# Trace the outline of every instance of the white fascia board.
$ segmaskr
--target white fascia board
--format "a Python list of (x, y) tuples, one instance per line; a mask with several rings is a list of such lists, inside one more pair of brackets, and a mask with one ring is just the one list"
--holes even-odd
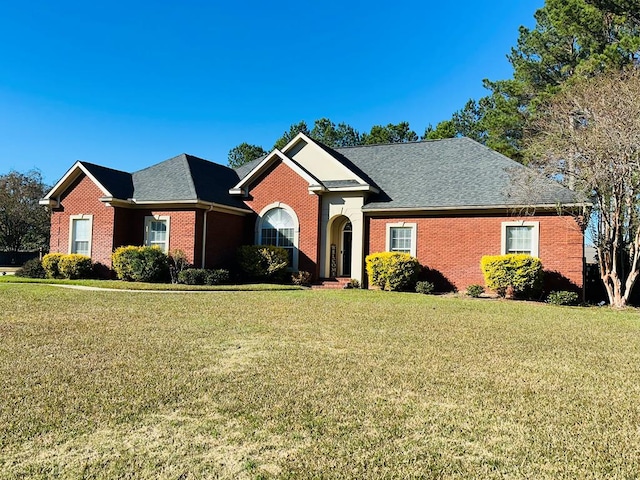
[(210, 210), (243, 215), (253, 212), (249, 209), (245, 209), (201, 200), (196, 199), (192, 200), (151, 201), (137, 201), (134, 199), (130, 199), (129, 204), (138, 207), (154, 207), (161, 206), (167, 208), (178, 208), (186, 206), (193, 206), (196, 208), (206, 209)]
[(43, 200), (50, 199), (55, 196), (59, 196), (70, 183), (78, 177), (80, 171), (93, 181), (96, 186), (101, 190), (105, 197), (113, 197), (113, 195), (96, 179), (80, 161), (77, 161), (54, 186), (44, 198)]
[(368, 184), (360, 185), (355, 186), (327, 188), (328, 192), (349, 192), (362, 191), (375, 193), (379, 193), (379, 189)]
[(340, 161), (324, 149), (317, 144), (317, 142), (306, 135), (300, 131), (284, 148), (283, 146), (282, 152), (286, 153), (290, 150), (301, 140), (305, 141), (309, 145), (311, 145), (323, 155), (331, 161), (336, 163), (355, 180), (364, 185), (369, 185), (354, 172), (346, 166)]
[(275, 161), (280, 160), (302, 178), (309, 183), (310, 186), (317, 185), (319, 184), (319, 180), (315, 178), (305, 170), (279, 150), (275, 149), (266, 157), (237, 184), (229, 190), (229, 194), (244, 194), (251, 181), (259, 175)]

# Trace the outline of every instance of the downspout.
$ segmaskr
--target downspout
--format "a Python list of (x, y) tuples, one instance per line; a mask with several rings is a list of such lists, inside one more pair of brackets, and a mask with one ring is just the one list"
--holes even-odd
[(202, 241), (201, 264), (201, 268), (204, 269), (205, 267), (206, 253), (207, 228), (207, 218), (209, 212), (213, 211), (213, 205), (211, 205), (208, 210), (204, 211)]

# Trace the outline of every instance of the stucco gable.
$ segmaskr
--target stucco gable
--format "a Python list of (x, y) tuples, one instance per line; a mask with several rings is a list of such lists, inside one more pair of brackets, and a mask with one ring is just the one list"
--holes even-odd
[(321, 193), (326, 191), (345, 190), (378, 191), (357, 173), (351, 169), (327, 148), (303, 134), (300, 133), (281, 150), (276, 149), (266, 156), (251, 162), (250, 166), (238, 171), (242, 173), (242, 178), (234, 188), (230, 189), (230, 193), (235, 195), (246, 194), (250, 186), (261, 178), (259, 177), (276, 162), (280, 161), (286, 164), (302, 178), (308, 182), (310, 192)]

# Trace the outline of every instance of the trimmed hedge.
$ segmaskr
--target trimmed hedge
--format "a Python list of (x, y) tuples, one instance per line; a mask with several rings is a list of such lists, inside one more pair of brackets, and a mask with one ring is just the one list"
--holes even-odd
[(75, 254), (49, 253), (42, 258), (42, 267), (46, 274), (46, 278), (65, 279), (76, 279), (91, 278), (93, 275), (93, 264), (91, 258), (85, 255)]
[(34, 278), (46, 278), (46, 273), (43, 267), (40, 259), (36, 258), (29, 260), (22, 265), (14, 274), (19, 277)]
[(252, 280), (269, 281), (284, 281), (286, 270), (289, 265), (287, 250), (283, 248), (274, 246), (252, 245), (247, 245), (239, 248), (237, 252), (238, 262), (241, 269), (245, 277)]
[(229, 281), (229, 271), (224, 269), (217, 269), (215, 270), (190, 268), (180, 271), (178, 275), (178, 281), (183, 284), (190, 285), (218, 285), (226, 283)]
[(93, 274), (93, 266), (91, 258), (87, 256), (78, 254), (69, 254), (67, 255), (63, 255), (58, 264), (58, 268), (61, 276), (67, 279), (79, 279), (90, 278)]
[(509, 255), (489, 256), (483, 256), (481, 260), (481, 268), (488, 288), (498, 293), (501, 297), (505, 297), (508, 289), (513, 289), (514, 294), (520, 296), (531, 297), (539, 291), (542, 285), (543, 273), (543, 267), (539, 258), (524, 254), (507, 254)]
[(368, 255), (365, 260), (369, 283), (371, 285), (377, 286), (384, 290), (393, 291), (411, 290), (415, 288), (416, 283), (421, 267), (417, 259), (406, 253), (388, 252), (381, 252)]
[(112, 255), (112, 266), (116, 274), (118, 279), (127, 281), (144, 282), (163, 282), (169, 280), (169, 266), (168, 257), (159, 247), (141, 246), (124, 246), (116, 249)]
[(46, 278), (62, 278), (59, 269), (59, 263), (64, 254), (60, 253), (50, 253), (45, 255), (42, 259), (42, 266), (46, 274)]

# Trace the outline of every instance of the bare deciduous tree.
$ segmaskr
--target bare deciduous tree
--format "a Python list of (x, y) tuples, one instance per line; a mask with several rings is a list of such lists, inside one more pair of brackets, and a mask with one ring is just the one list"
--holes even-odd
[(529, 143), (532, 165), (540, 168), (548, 175), (561, 180), (568, 186), (592, 198), (593, 206), (592, 225), (593, 239), (597, 249), (600, 274), (611, 304), (616, 307), (625, 307), (640, 271), (640, 70), (636, 67), (626, 71), (608, 73), (568, 84), (564, 89), (547, 103), (539, 107), (537, 116), (531, 123), (533, 134)]

